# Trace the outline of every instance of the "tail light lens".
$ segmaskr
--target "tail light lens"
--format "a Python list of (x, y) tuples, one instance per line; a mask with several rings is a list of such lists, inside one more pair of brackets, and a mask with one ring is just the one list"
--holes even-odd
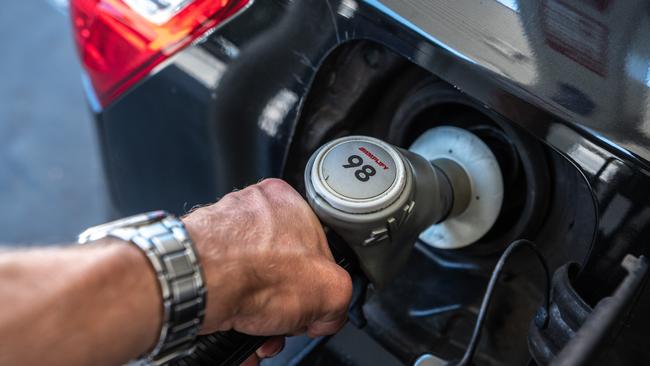
[(250, 0), (71, 0), (70, 7), (75, 39), (81, 60), (102, 106), (107, 105), (147, 74), (157, 65), (207, 31), (225, 20), (247, 4)]

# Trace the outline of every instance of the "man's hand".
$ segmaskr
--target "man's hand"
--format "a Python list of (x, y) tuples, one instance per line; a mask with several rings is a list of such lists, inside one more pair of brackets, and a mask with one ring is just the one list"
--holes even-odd
[[(228, 195), (216, 204), (196, 210), (183, 219), (195, 244), (204, 271), (207, 293), (206, 315), (202, 333), (233, 329), (253, 335), (282, 335), (306, 332), (312, 336), (334, 333), (343, 325), (351, 293), (351, 281), (347, 273), (334, 263), (320, 224), (308, 205), (290, 186), (279, 180), (267, 180), (261, 183)], [(144, 253), (134, 245), (111, 237), (89, 245), (19, 251), (7, 250), (0, 252), (0, 324), (0, 365), (41, 365), (44, 361), (49, 365), (120, 365), (150, 351), (159, 336), (163, 313), (160, 292), (154, 271)], [(282, 348), (283, 338), (275, 337), (266, 343), (247, 361), (247, 365), (255, 364), (262, 358), (274, 355)]]
[[(309, 206), (294, 189), (281, 180), (269, 179), (240, 191), (229, 194), (213, 205), (197, 209), (183, 220), (199, 253), (207, 283), (207, 307), (203, 333), (232, 329), (248, 334), (259, 335), (277, 335), (306, 333), (312, 337), (334, 333), (343, 326), (352, 290), (351, 280), (347, 272), (335, 263), (318, 219)], [(257, 351), (260, 357), (271, 356), (282, 344), (276, 338)]]

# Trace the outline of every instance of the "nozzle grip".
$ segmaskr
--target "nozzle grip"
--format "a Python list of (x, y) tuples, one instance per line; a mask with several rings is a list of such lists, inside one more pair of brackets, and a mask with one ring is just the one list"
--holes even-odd
[(243, 334), (232, 330), (225, 332), (218, 332), (201, 336), (197, 340), (196, 348), (192, 354), (186, 357), (170, 362), (168, 366), (238, 366), (257, 350), (269, 337), (254, 336)]
[(388, 145), (403, 164), (404, 184), (400, 193), (389, 205), (374, 211), (361, 213), (344, 211), (334, 206), (317, 192), (312, 183), (315, 176), (313, 172), (319, 152), (314, 153), (308, 163), (305, 171), (306, 195), (311, 207), (323, 223), (342, 237), (355, 253), (361, 268), (370, 281), (378, 287), (384, 286), (405, 263), (420, 232), (430, 225), (443, 219), (451, 210), (453, 203), (453, 193), (448, 180), (425, 159), (418, 155), (396, 147)]

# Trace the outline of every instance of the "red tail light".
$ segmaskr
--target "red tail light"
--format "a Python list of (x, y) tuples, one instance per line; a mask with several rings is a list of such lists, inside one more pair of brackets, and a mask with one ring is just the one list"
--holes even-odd
[(250, 0), (71, 0), (70, 9), (77, 46), (80, 57), (101, 104), (105, 106), (142, 78), (157, 65), (207, 31), (222, 22), (243, 7)]

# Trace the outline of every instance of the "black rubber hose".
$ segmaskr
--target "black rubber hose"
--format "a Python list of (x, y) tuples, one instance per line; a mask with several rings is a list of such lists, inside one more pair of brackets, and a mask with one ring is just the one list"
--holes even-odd
[(551, 283), (550, 272), (545, 259), (534, 243), (525, 239), (520, 239), (511, 243), (502, 254), (493, 271), (484, 296), (482, 302), (474, 328), (471, 339), (462, 359), (454, 365), (461, 366), (465, 366), (470, 365), (476, 351), (481, 335), (483, 326), (493, 295), (496, 284), (506, 262), (514, 251), (520, 247), (525, 246), (531, 249), (539, 260), (544, 270), (546, 279), (546, 286), (544, 304), (545, 314), (541, 314), (542, 317), (540, 326), (546, 326), (547, 321), (550, 308), (550, 289)]

